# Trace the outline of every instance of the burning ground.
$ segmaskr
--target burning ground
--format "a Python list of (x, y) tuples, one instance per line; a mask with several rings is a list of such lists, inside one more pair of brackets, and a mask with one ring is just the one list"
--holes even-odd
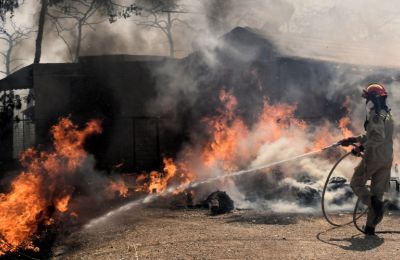
[(57, 126), (52, 127), (52, 134), (54, 142), (54, 151), (41, 151), (34, 149), (29, 149), (21, 155), (21, 163), (24, 169), (11, 183), (8, 192), (1, 194), (0, 206), (1, 208), (1, 224), (0, 231), (2, 238), (1, 249), (1, 253), (14, 252), (19, 248), (28, 250), (39, 251), (40, 249), (35, 246), (33, 242), (41, 232), (45, 231), (46, 227), (54, 225), (58, 215), (67, 214), (72, 218), (76, 217), (76, 212), (67, 212), (71, 196), (75, 188), (74, 181), (75, 175), (81, 166), (87, 158), (87, 155), (83, 148), (83, 142), (88, 135), (101, 132), (100, 122), (96, 121), (92, 121), (87, 124), (86, 128), (79, 130), (67, 119), (62, 119)]
[[(220, 107), (216, 114), (202, 119), (203, 135), (194, 137), (195, 143), (188, 143), (175, 158), (164, 158), (164, 170), (145, 173), (107, 175), (94, 169), (94, 158), (85, 151), (84, 144), (89, 135), (102, 134), (101, 122), (96, 120), (89, 121), (82, 129), (67, 118), (60, 119), (59, 123), (52, 128), (53, 148), (48, 150), (29, 149), (21, 155), (21, 163), (23, 170), (10, 184), (6, 191), (0, 196), (0, 232), (2, 237), (1, 250), (2, 254), (24, 254), (21, 252), (40, 252), (39, 242), (47, 237), (50, 232), (57, 229), (59, 234), (87, 223), (86, 227), (99, 227), (98, 223), (106, 224), (109, 219), (103, 217), (92, 221), (88, 219), (95, 217), (125, 201), (136, 199), (137, 203), (131, 203), (124, 206), (126, 210), (115, 210), (119, 213), (144, 204), (161, 202), (169, 204), (175, 198), (190, 193), (194, 198), (194, 204), (199, 204), (211, 192), (217, 190), (225, 190), (233, 199), (237, 208), (253, 208), (283, 212), (315, 212), (324, 177), (335, 158), (344, 151), (331, 151), (314, 156), (288, 162), (275, 167), (255, 171), (250, 174), (228, 178), (237, 171), (261, 166), (312, 151), (317, 151), (352, 133), (348, 118), (344, 117), (335, 126), (327, 121), (317, 127), (297, 118), (294, 114), (297, 106), (286, 104), (270, 104), (266, 98), (257, 120), (250, 126), (237, 114), (237, 99), (229, 91), (222, 89), (219, 94)], [(345, 176), (351, 174), (351, 161), (338, 173)], [(353, 201), (345, 196), (338, 206), (343, 209)], [(339, 189), (330, 195), (336, 198), (344, 191)]]

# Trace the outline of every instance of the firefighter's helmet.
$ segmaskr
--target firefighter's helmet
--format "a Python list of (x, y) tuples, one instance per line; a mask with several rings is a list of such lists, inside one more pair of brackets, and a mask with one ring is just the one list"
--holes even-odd
[(375, 84), (369, 84), (367, 88), (363, 90), (363, 94), (362, 96), (367, 99), (372, 95), (376, 95), (382, 97), (387, 97), (387, 95), (388, 95), (386, 90), (382, 85), (374, 83)]

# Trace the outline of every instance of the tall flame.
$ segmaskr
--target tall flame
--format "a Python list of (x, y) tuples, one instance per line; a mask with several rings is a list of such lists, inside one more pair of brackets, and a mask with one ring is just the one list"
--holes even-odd
[(225, 106), (224, 110), (220, 111), (220, 115), (212, 118), (205, 118), (203, 121), (207, 123), (209, 127), (209, 133), (211, 138), (207, 145), (203, 148), (202, 157), (205, 164), (210, 167), (217, 163), (224, 163), (223, 168), (228, 171), (236, 170), (236, 167), (230, 163), (230, 160), (234, 159), (239, 142), (248, 136), (248, 130), (243, 121), (235, 116), (235, 111), (237, 104), (236, 98), (232, 95), (224, 90), (222, 90), (219, 97), (221, 101)]
[(281, 104), (272, 105), (265, 99), (263, 109), (259, 116), (258, 120), (250, 129), (245, 123), (236, 113), (237, 99), (230, 93), (222, 90), (220, 94), (220, 100), (225, 105), (224, 110), (221, 110), (219, 115), (203, 120), (209, 125), (210, 141), (203, 147), (202, 156), (204, 165), (209, 168), (222, 165), (222, 169), (227, 172), (235, 171), (247, 165), (256, 156), (259, 149), (262, 145), (275, 141), (284, 136), (290, 136), (292, 128), (305, 129), (306, 126), (304, 122), (294, 117), (296, 106)]
[[(227, 173), (248, 167), (257, 156), (261, 148), (269, 145), (282, 138), (290, 138), (296, 140), (296, 134), (302, 132), (312, 133), (312, 140), (310, 147), (304, 147), (304, 151), (320, 149), (331, 144), (339, 138), (352, 135), (350, 128), (350, 120), (347, 115), (338, 122), (338, 128), (336, 132), (332, 132), (332, 126), (328, 123), (319, 127), (318, 131), (314, 131), (303, 121), (295, 118), (296, 105), (278, 104), (272, 105), (266, 100), (257, 121), (248, 126), (243, 119), (236, 113), (238, 101), (229, 91), (222, 90), (218, 96), (224, 108), (219, 110), (217, 115), (205, 118), (203, 122), (207, 128), (209, 138), (201, 145), (200, 152), (197, 148), (187, 147), (177, 159), (167, 158), (163, 160), (164, 166), (162, 171), (155, 171), (137, 176), (135, 191), (163, 194), (169, 187), (182, 187), (197, 179)], [(70, 119), (64, 118), (52, 128), (51, 132), (53, 139), (54, 150), (50, 152), (28, 149), (21, 156), (21, 163), (25, 170), (12, 181), (9, 192), (4, 194), (0, 194), (0, 255), (20, 249), (38, 250), (33, 243), (34, 236), (39, 232), (39, 226), (48, 225), (53, 222), (51, 208), (61, 213), (66, 213), (72, 216), (78, 216), (76, 212), (68, 212), (68, 207), (72, 198), (73, 187), (68, 184), (67, 176), (75, 173), (87, 158), (87, 154), (83, 146), (87, 137), (92, 134), (101, 133), (100, 122), (95, 120), (88, 122), (84, 129), (79, 129)], [(105, 190), (112, 194), (118, 193), (123, 197), (128, 196), (129, 192), (128, 186), (122, 180), (110, 181)], [(184, 189), (176, 189), (176, 194)]]
[(0, 255), (15, 251), (19, 248), (34, 250), (39, 250), (33, 244), (34, 235), (37, 233), (40, 225), (48, 225), (52, 223), (51, 218), (52, 212), (48, 209), (53, 206), (60, 212), (64, 212), (68, 210), (68, 206), (70, 199), (70, 194), (65, 194), (65, 191), (70, 190), (65, 179), (65, 174), (73, 174), (82, 162), (86, 159), (87, 155), (83, 147), (84, 141), (90, 134), (101, 133), (100, 122), (95, 120), (88, 123), (84, 129), (80, 130), (72, 123), (70, 119), (62, 118), (57, 125), (52, 127), (51, 132), (54, 143), (54, 151), (50, 152), (36, 150), (32, 148), (26, 150), (21, 156), (21, 163), (25, 170), (21, 173), (12, 181), (10, 191), (4, 194), (0, 194), (0, 233), (1, 237), (0, 246)]
[[(238, 101), (229, 91), (221, 90), (219, 98), (224, 108), (219, 110), (217, 115), (203, 119), (208, 129), (209, 139), (202, 147), (201, 151), (197, 153), (197, 148), (187, 148), (175, 162), (170, 159), (164, 159), (164, 173), (152, 172), (147, 178), (143, 175), (138, 177), (137, 182), (142, 183), (137, 190), (160, 193), (178, 180), (185, 184), (198, 178), (204, 178), (218, 174), (224, 174), (248, 167), (253, 160), (257, 157), (261, 147), (271, 144), (282, 138), (287, 138), (297, 143), (299, 134), (310, 140), (304, 143), (304, 152), (319, 150), (328, 146), (344, 137), (354, 135), (350, 129), (350, 119), (347, 115), (340, 120), (337, 129), (328, 122), (318, 127), (309, 126), (306, 122), (295, 117), (296, 105), (280, 104), (271, 104), (265, 99), (263, 109), (255, 123), (249, 127), (236, 112)], [(348, 101), (342, 105), (347, 109)]]

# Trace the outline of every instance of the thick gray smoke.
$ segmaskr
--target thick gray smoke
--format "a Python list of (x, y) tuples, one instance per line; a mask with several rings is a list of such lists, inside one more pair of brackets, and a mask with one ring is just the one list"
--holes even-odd
[[(291, 55), (338, 62), (326, 65), (321, 62), (321, 67), (311, 71), (311, 75), (305, 76), (307, 84), (315, 84), (312, 93), (318, 94), (327, 101), (328, 106), (342, 106), (345, 101), (344, 97), (348, 96), (348, 101), (344, 108), (345, 112), (340, 115), (336, 114), (336, 120), (347, 114), (350, 121), (346, 126), (354, 135), (363, 133), (363, 123), (366, 112), (361, 96), (361, 90), (366, 87), (369, 83), (378, 82), (385, 84), (391, 92), (397, 84), (398, 71), (376, 66), (379, 65), (391, 65), (379, 56), (376, 63), (369, 62), (350, 56), (343, 56), (338, 49), (328, 50), (319, 47), (302, 45), (302, 37), (284, 37), (284, 31), (289, 32), (291, 18), (298, 16), (293, 5), (287, 3), (278, 5), (277, 9), (283, 10), (287, 21), (277, 20), (257, 28), (262, 29), (266, 38), (270, 37), (279, 50), (278, 55), (286, 56)], [(269, 208), (279, 211), (306, 210), (314, 210), (313, 206), (306, 208), (299, 206), (299, 201), (290, 196), (285, 199), (276, 199), (276, 195), (281, 196), (284, 192), (289, 193), (294, 189), (294, 194), (307, 190), (321, 190), (325, 177), (334, 161), (322, 157), (308, 158), (282, 166), (283, 178), (270, 179), (271, 171), (266, 171), (267, 182), (274, 187), (266, 185), (265, 189), (272, 193), (277, 193), (266, 203)], [(229, 55), (235, 63), (244, 72), (252, 69), (248, 61), (259, 58), (257, 51), (255, 56), (240, 51), (250, 46), (220, 40), (215, 34), (233, 23), (226, 22), (233, 17), (237, 17), (244, 5), (232, 1), (226, 2), (214, 1), (207, 4), (205, 8), (224, 7), (220, 17), (215, 18), (215, 14), (211, 13), (214, 17), (205, 19), (209, 25), (207, 30), (201, 32), (205, 37), (196, 42), (196, 49), (200, 58), (210, 67), (209, 77), (213, 77), (216, 71), (224, 71), (220, 68), (226, 66), (225, 55), (221, 55), (221, 50)], [(266, 143), (264, 147), (257, 150), (257, 155), (248, 167), (266, 164), (292, 156), (303, 153), (305, 147), (309, 146), (313, 141), (310, 135), (319, 134), (324, 131), (326, 135), (335, 137), (330, 141), (335, 142), (344, 136), (340, 133), (338, 123), (332, 122), (323, 124), (317, 124), (312, 131), (297, 132), (294, 136), (285, 136), (278, 140)], [(196, 98), (201, 99), (198, 89), (201, 85), (198, 78), (188, 81), (192, 76), (175, 69), (168, 71), (171, 67), (167, 66), (161, 73), (174, 76), (174, 84), (162, 84), (162, 96), (165, 100), (166, 96), (173, 103), (165, 103), (161, 99), (156, 102), (164, 109), (175, 110), (179, 103), (174, 101), (185, 99), (181, 89), (191, 89), (189, 105), (195, 103)], [(227, 189), (229, 194), (242, 206), (260, 206), (260, 202), (249, 197), (248, 190), (263, 189), (258, 181), (252, 183), (251, 176), (247, 180), (243, 178), (236, 182), (232, 181), (217, 185), (220, 189)], [(285, 86), (289, 91), (279, 98), (291, 104), (305, 102), (303, 98), (305, 91), (309, 91), (299, 82), (294, 81)], [(349, 159), (336, 174), (349, 179), (357, 162)], [(206, 177), (227, 173), (217, 166), (212, 172), (198, 170), (199, 176)], [(236, 81), (229, 80), (223, 81), (214, 81), (209, 84), (220, 84), (220, 86), (211, 86), (217, 89)], [(399, 97), (394, 89), (389, 100), (390, 105), (398, 102)], [(344, 189), (327, 196), (332, 200), (343, 195)], [(250, 129), (250, 136), (260, 135), (260, 129)], [(256, 100), (249, 96), (245, 97), (237, 96), (238, 99), (249, 99), (253, 106)], [(323, 115), (330, 108), (321, 107), (316, 111)], [(342, 44), (343, 38), (330, 39), (335, 44)], [(295, 31), (303, 37), (308, 37), (308, 31)], [(352, 204), (348, 203), (340, 206), (341, 209), (350, 209)], [(253, 144), (247, 135), (243, 142)], [(304, 176), (311, 181), (305, 183), (300, 176)], [(324, 10), (333, 6), (318, 6)], [(310, 101), (318, 104), (325, 101), (318, 100)], [(355, 39), (349, 44), (360, 44)], [(394, 146), (398, 152), (398, 140)], [(179, 84), (179, 79), (183, 79), (184, 84)], [(347, 44), (341, 48), (352, 48)], [(265, 193), (261, 204), (265, 204)], [(261, 88), (267, 88), (271, 86), (263, 86), (261, 81)], [(219, 107), (216, 103), (212, 107)], [(283, 73), (282, 77), (289, 76)], [(266, 95), (269, 99), (274, 97)], [(152, 108), (157, 107), (152, 103)], [(397, 120), (399, 115), (394, 115)]]
[[(178, 57), (184, 57), (199, 46), (205, 46), (212, 47), (218, 37), (238, 26), (255, 28), (261, 30), (270, 38), (279, 43), (280, 48), (291, 55), (306, 57), (322, 58), (359, 64), (395, 65), (398, 59), (396, 50), (400, 37), (397, 30), (399, 19), (399, 7), (396, 1), (392, 0), (383, 3), (376, 0), (354, 1), (344, 3), (337, 0), (322, 1), (310, 0), (303, 1), (285, 0), (264, 1), (258, 0), (245, 1), (233, 0), (225, 1), (215, 0), (209, 1), (181, 0), (173, 2), (182, 13), (177, 13), (172, 16), (184, 22), (176, 22), (173, 28), (174, 37)], [(83, 54), (149, 54), (168, 55), (168, 43), (164, 34), (157, 28), (146, 28), (137, 25), (136, 21), (142, 21), (143, 16), (133, 16), (128, 19), (121, 19), (115, 23), (110, 25), (107, 20), (102, 23), (93, 25), (95, 31), (87, 27), (83, 30), (87, 37), (83, 42)], [(47, 27), (48, 34), (44, 41), (45, 50), (43, 54), (44, 62), (57, 62), (64, 61), (68, 57), (66, 47), (53, 28)], [(39, 5), (37, 1), (27, 1), (17, 10), (13, 19), (20, 25), (31, 25), (36, 23)], [(34, 38), (24, 46), (29, 47), (26, 51), (22, 51), (17, 56), (26, 59), (26, 64), (30, 63)], [(133, 1), (121, 0), (120, 4), (129, 5)], [(93, 21), (98, 21), (107, 17), (94, 16)], [(166, 1), (140, 1), (145, 4)], [(380, 17), (386, 19), (373, 19), (373, 17)], [(106, 37), (113, 34), (114, 38)]]
[[(222, 87), (231, 90), (238, 101), (237, 112), (250, 132), (240, 139), (240, 147), (251, 147), (252, 158), (239, 166), (244, 167), (257, 166), (300, 154), (313, 145), (313, 137), (324, 131), (332, 137), (332, 142), (343, 136), (333, 118), (344, 116), (347, 108), (351, 122), (347, 127), (355, 134), (361, 134), (366, 109), (359, 96), (362, 88), (372, 82), (381, 82), (387, 86), (391, 95), (389, 100), (396, 122), (400, 122), (400, 112), (396, 105), (400, 100), (397, 70), (382, 69), (386, 66), (399, 66), (397, 48), (400, 38), (396, 29), (399, 21), (400, 8), (395, 0), (383, 2), (374, 0), (344, 2), (339, 0), (319, 1), (315, 0), (297, 1), (293, 0), (269, 1), (213, 0), (207, 1), (182, 0), (173, 2), (181, 13), (173, 13), (173, 18), (178, 19), (173, 28), (173, 35), (177, 57), (187, 57), (180, 63), (172, 61), (154, 72), (157, 77), (158, 98), (148, 104), (151, 112), (173, 115), (174, 119), (171, 125), (178, 129), (190, 129), (188, 134), (193, 150), (198, 152), (207, 138), (198, 133), (204, 131), (203, 117), (215, 115), (215, 111), (222, 108), (218, 96)], [(235, 200), (244, 205), (255, 203), (262, 197), (270, 202), (267, 207), (280, 211), (298, 209), (298, 201), (289, 198), (284, 202), (268, 194), (279, 191), (295, 190), (299, 192), (307, 188), (320, 189), (332, 161), (325, 156), (304, 159), (281, 166), (281, 176), (275, 176), (269, 171), (263, 174), (267, 192), (255, 195), (255, 200), (245, 191), (260, 182), (252, 182), (252, 178), (242, 179), (242, 184), (232, 181), (216, 185), (227, 190)], [(112, 24), (105, 22), (94, 26), (96, 30), (85, 28), (84, 33), (86, 37), (82, 43), (82, 55), (128, 54), (168, 55), (168, 40), (160, 29), (137, 25), (146, 18), (142, 16), (133, 16), (126, 20), (120, 20)], [(321, 113), (329, 110), (329, 120), (322, 119), (307, 130), (290, 126), (281, 138), (274, 140), (261, 140), (266, 131), (257, 125), (264, 96), (272, 100), (298, 105), (301, 117), (308, 117), (310, 110)], [(300, 82), (302, 71), (296, 80), (286, 82), (284, 92), (265, 83), (268, 73), (275, 75), (273, 71), (261, 70), (268, 61), (277, 57), (299, 57), (319, 60), (321, 65), (309, 71), (307, 77), (314, 80), (312, 86)], [(67, 59), (65, 44), (57, 37), (53, 26), (47, 25), (43, 62), (61, 62)], [(31, 2), (15, 14), (19, 23), (36, 23), (35, 13), (26, 14), (27, 9), (37, 10), (37, 5)], [(221, 37), (238, 26), (253, 28), (250, 41), (245, 30), (239, 31), (242, 38)], [(205, 178), (224, 173), (225, 169), (218, 164), (210, 172), (199, 168), (198, 177)], [(22, 56), (30, 63), (32, 41), (25, 44), (30, 47), (16, 53), (17, 58)], [(350, 161), (343, 166), (342, 175), (349, 177), (356, 162)], [(336, 110), (331, 106), (341, 108), (345, 96), (349, 96), (350, 101), (346, 109)], [(318, 101), (304, 94), (308, 91), (317, 94)], [(335, 61), (337, 65), (326, 65), (321, 61)], [(308, 184), (299, 177), (303, 175), (311, 180)], [(394, 147), (399, 152), (398, 135)], [(263, 145), (254, 149), (256, 143), (263, 141)], [(182, 114), (190, 115), (191, 119), (182, 118)]]

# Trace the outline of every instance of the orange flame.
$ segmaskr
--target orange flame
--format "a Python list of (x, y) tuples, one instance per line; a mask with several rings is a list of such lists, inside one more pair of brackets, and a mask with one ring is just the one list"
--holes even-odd
[(248, 130), (243, 121), (235, 116), (235, 111), (237, 104), (236, 98), (232, 95), (224, 90), (222, 90), (219, 95), (221, 102), (225, 105), (225, 109), (221, 111), (221, 115), (211, 118), (207, 118), (202, 121), (207, 123), (209, 127), (209, 131), (211, 138), (210, 142), (203, 148), (202, 156), (204, 164), (210, 167), (222, 161), (224, 170), (231, 171), (237, 168), (229, 162), (234, 158), (239, 142), (248, 136)]
[(346, 96), (346, 98), (342, 106), (346, 111), (346, 116), (345, 116), (339, 120), (339, 127), (341, 131), (344, 138), (354, 136), (354, 134), (349, 128), (351, 120), (350, 119), (348, 116), (350, 112), (349, 106), (350, 104), (351, 98), (348, 96)]
[(63, 118), (52, 128), (51, 132), (54, 142), (54, 152), (38, 151), (32, 148), (25, 151), (21, 156), (21, 164), (26, 170), (12, 181), (10, 191), (5, 194), (0, 194), (0, 232), (1, 236), (0, 249), (0, 255), (10, 252), (15, 252), (18, 248), (34, 250), (38, 250), (33, 244), (32, 239), (37, 231), (40, 224), (49, 225), (54, 222), (48, 210), (49, 206), (53, 205), (61, 212), (67, 211), (70, 198), (70, 194), (66, 195), (58, 190), (61, 185), (64, 189), (69, 187), (64, 181), (63, 174), (68, 173), (72, 175), (87, 156), (83, 148), (83, 144), (87, 136), (92, 134), (101, 132), (100, 121), (90, 121), (83, 130), (79, 130), (69, 119)]
[[(169, 186), (173, 185), (177, 186), (187, 184), (194, 180), (194, 176), (188, 169), (184, 163), (177, 164), (170, 158), (163, 158), (164, 167), (163, 172), (152, 171), (150, 174), (142, 174), (136, 177), (136, 182), (137, 186), (135, 191), (141, 191), (151, 193), (155, 193), (159, 194), (165, 191)], [(178, 189), (172, 193), (176, 194), (182, 191)]]
[(339, 127), (341, 131), (344, 138), (350, 137), (355, 135), (353, 133), (348, 127), (350, 124), (350, 118), (348, 117), (344, 117), (339, 120)]
[(54, 203), (57, 210), (61, 212), (66, 212), (68, 209), (68, 205), (71, 198), (71, 196), (69, 195), (66, 196), (61, 198), (56, 198)]
[[(275, 141), (285, 136), (285, 137), (294, 136), (291, 130), (296, 129), (305, 130), (307, 126), (305, 122), (299, 119), (295, 118), (294, 114), (297, 107), (296, 105), (279, 104), (271, 105), (268, 101), (264, 101), (264, 105), (263, 110), (260, 116), (258, 121), (255, 126), (253, 132), (257, 133), (257, 140), (256, 144), (270, 143)], [(255, 146), (253, 150), (258, 150), (259, 146)]]
[[(54, 152), (42, 152), (30, 148), (21, 155), (21, 163), (26, 169), (11, 184), (10, 192), (6, 194), (0, 194), (0, 233), (3, 240), (0, 244), (0, 255), (19, 248), (37, 250), (32, 241), (32, 237), (37, 233), (40, 218), (46, 226), (54, 222), (50, 214), (46, 215), (47, 207), (54, 205), (59, 212), (67, 212), (71, 198), (71, 194), (66, 194), (65, 190), (60, 192), (59, 187), (68, 188), (63, 178), (63, 174), (73, 174), (88, 156), (82, 146), (87, 136), (96, 133), (101, 133), (100, 123), (96, 121), (89, 122), (84, 130), (79, 130), (70, 120), (63, 118), (57, 125), (53, 127), (51, 132), (54, 140)], [(177, 162), (170, 158), (163, 158), (164, 168), (162, 172), (153, 171), (148, 174), (139, 175), (136, 179), (136, 191), (162, 194), (168, 187), (188, 184), (200, 176), (193, 173), (206, 169), (211, 172), (216, 166), (226, 172), (237, 170), (247, 166), (255, 158), (261, 146), (269, 144), (284, 137), (291, 137), (295, 134), (294, 130), (309, 131), (308, 127), (304, 121), (295, 118), (296, 105), (278, 104), (272, 105), (266, 101), (257, 121), (250, 127), (236, 114), (237, 100), (231, 93), (223, 90), (218, 97), (224, 106), (217, 116), (204, 119), (208, 127), (210, 139), (205, 144), (199, 154), (189, 148)], [(331, 127), (328, 123), (318, 129), (314, 136), (313, 149), (320, 149), (331, 144), (338, 139), (341, 133), (332, 133)], [(129, 189), (123, 180), (111, 181), (106, 189), (111, 193), (118, 192), (121, 197), (128, 196)], [(346, 116), (339, 121), (339, 128), (344, 138), (353, 134), (350, 129), (350, 119)], [(197, 162), (200, 157), (201, 166), (197, 168), (193, 167), (192, 162)], [(71, 216), (78, 217), (77, 213), (72, 211)], [(178, 188), (175, 193), (183, 192)]]
[(222, 164), (223, 170), (228, 172), (237, 170), (254, 158), (262, 145), (275, 141), (284, 136), (290, 136), (292, 128), (302, 129), (306, 128), (305, 122), (294, 117), (296, 106), (283, 104), (270, 105), (268, 101), (265, 101), (263, 110), (260, 115), (258, 120), (251, 129), (247, 127), (243, 120), (235, 113), (237, 102), (236, 98), (226, 91), (221, 91), (220, 98), (221, 102), (225, 104), (225, 110), (220, 111), (220, 115), (212, 118), (208, 118), (204, 121), (208, 123), (211, 137), (210, 141), (205, 147), (202, 152), (203, 161), (205, 166), (210, 167)]
[(52, 133), (54, 140), (54, 146), (58, 156), (68, 158), (67, 166), (69, 171), (76, 169), (83, 159), (86, 159), (87, 154), (83, 147), (84, 142), (88, 135), (96, 133), (98, 134), (102, 132), (101, 125), (100, 121), (94, 120), (88, 122), (86, 128), (80, 131), (77, 129), (78, 127), (72, 123), (72, 121), (66, 118), (62, 118), (58, 125), (52, 127)]
[[(349, 107), (351, 99), (347, 95), (346, 98), (341, 107), (346, 110), (346, 115), (338, 121), (338, 128), (340, 132), (336, 131), (332, 131), (332, 125), (327, 122), (314, 133), (314, 141), (313, 150), (319, 150), (328, 146), (344, 138), (350, 137), (355, 135), (351, 129), (351, 120), (349, 116), (350, 111)], [(342, 147), (340, 148), (346, 151), (350, 151), (353, 147)]]
[(0, 243), (0, 254), (3, 254), (8, 251), (14, 251), (20, 246), (26, 249), (34, 250), (35, 248), (31, 240), (28, 239), (31, 235), (35, 233), (37, 229), (37, 218), (46, 206), (46, 201), (40, 195), (40, 186), (42, 182), (42, 176), (28, 173), (22, 173), (12, 182), (10, 192), (7, 194), (0, 194), (0, 232), (4, 242)]
[(127, 186), (123, 180), (120, 180), (116, 181), (111, 181), (108, 187), (107, 186), (107, 191), (112, 194), (116, 192), (118, 192), (120, 197), (124, 197), (124, 198), (128, 196), (128, 191), (129, 191)]
[[(265, 100), (263, 109), (257, 121), (250, 127), (236, 113), (238, 101), (229, 91), (221, 90), (219, 97), (224, 109), (218, 110), (219, 114), (215, 116), (205, 118), (203, 121), (208, 128), (209, 139), (202, 147), (199, 153), (197, 148), (187, 147), (176, 162), (168, 158), (164, 159), (164, 172), (158, 172), (154, 171), (149, 174), (139, 175), (136, 179), (137, 186), (136, 191), (142, 191), (150, 193), (161, 193), (173, 185), (187, 184), (200, 177), (203, 178), (217, 174), (226, 173), (245, 168), (258, 156), (259, 151), (262, 146), (269, 145), (282, 138), (287, 138), (296, 141), (297, 134), (304, 134), (303, 138), (306, 138), (312, 142), (305, 142), (304, 152), (320, 150), (336, 142), (342, 138), (354, 135), (350, 129), (350, 120), (347, 115), (339, 120), (339, 128), (335, 128), (328, 122), (321, 126), (316, 127), (307, 125), (306, 122), (295, 117), (296, 105), (280, 104), (271, 104)], [(345, 101), (344, 108), (348, 106)]]

